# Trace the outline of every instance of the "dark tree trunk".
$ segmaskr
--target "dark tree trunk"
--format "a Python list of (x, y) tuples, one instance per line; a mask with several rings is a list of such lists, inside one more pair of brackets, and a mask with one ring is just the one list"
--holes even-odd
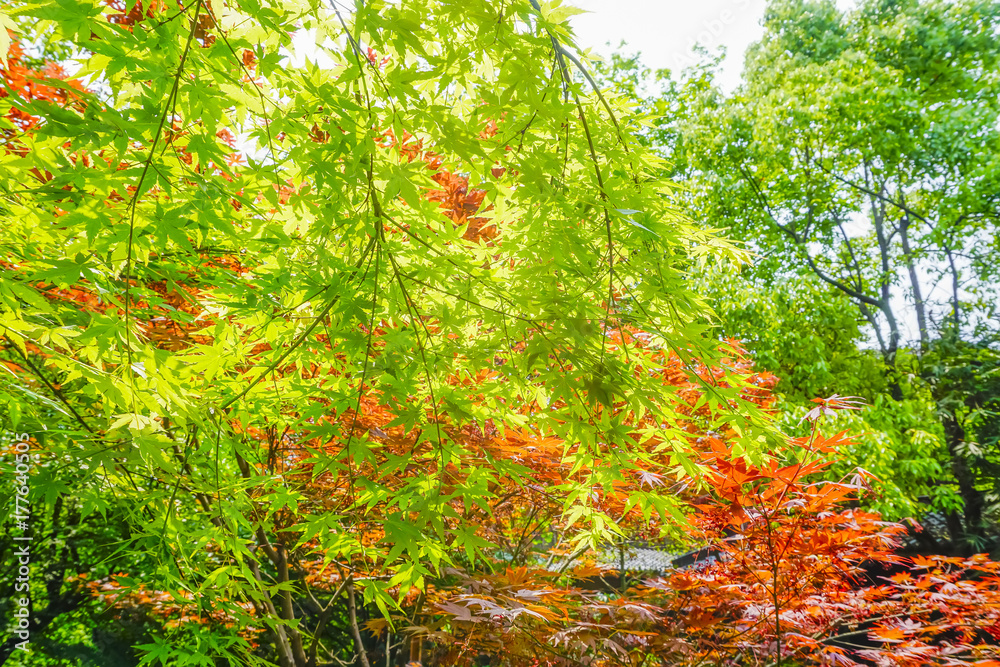
[(953, 527), (953, 521), (949, 519), (949, 528), (954, 545), (967, 555), (974, 550), (976, 539), (984, 537), (983, 514), (984, 500), (983, 493), (976, 488), (975, 475), (962, 449), (966, 435), (963, 427), (952, 412), (944, 410), (942, 421), (950, 457), (952, 471), (959, 487), (959, 491), (964, 503), (964, 526), (960, 525)]

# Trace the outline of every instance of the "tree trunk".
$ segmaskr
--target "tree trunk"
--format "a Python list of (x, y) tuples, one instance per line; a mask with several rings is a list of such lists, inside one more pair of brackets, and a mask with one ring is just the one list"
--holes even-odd
[(368, 659), (365, 645), (361, 634), (357, 616), (357, 606), (356, 602), (354, 582), (352, 577), (348, 582), (346, 586), (350, 628), (355, 644), (356, 657), (361, 667), (371, 667), (370, 663)]
[(952, 293), (951, 297), (952, 303), (952, 315), (954, 330), (954, 335), (956, 339), (960, 339), (961, 331), (959, 288), (959, 273), (954, 260), (954, 256), (951, 248), (946, 246), (946, 253), (949, 263), (952, 280)]
[(921, 351), (925, 351), (929, 344), (929, 335), (926, 312), (926, 308), (910, 245), (908, 233), (911, 221), (906, 216), (899, 228), (901, 244), (910, 282), (919, 331)]

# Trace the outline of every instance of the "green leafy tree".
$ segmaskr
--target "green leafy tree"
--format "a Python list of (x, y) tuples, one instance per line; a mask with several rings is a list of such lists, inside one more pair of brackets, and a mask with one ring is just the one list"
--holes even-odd
[[(987, 415), (992, 400), (973, 391), (943, 391), (937, 368), (964, 366), (962, 347), (990, 355), (996, 344), (988, 335), (997, 325), (996, 225), (1000, 209), (997, 192), (1000, 176), (1000, 48), (997, 5), (989, 2), (865, 1), (847, 13), (824, 1), (775, 0), (766, 10), (763, 38), (748, 50), (742, 85), (730, 96), (713, 86), (714, 59), (684, 73), (681, 83), (655, 93), (669, 98), (658, 106), (677, 110), (647, 136), (671, 161), (670, 175), (687, 186), (678, 199), (689, 214), (710, 227), (726, 227), (758, 254), (747, 288), (725, 271), (711, 283), (724, 331), (747, 341), (766, 366), (786, 379), (778, 389), (796, 401), (829, 391), (850, 391), (874, 401), (868, 425), (889, 434), (898, 463), (872, 457), (884, 441), (857, 456), (856, 463), (875, 466), (878, 475), (896, 479), (889, 488), (910, 497), (932, 495), (945, 510), (964, 504), (964, 527), (952, 516), (955, 543), (983, 536), (985, 509), (997, 452), (960, 424), (965, 414)], [(637, 77), (634, 60), (611, 63), (640, 80), (663, 80), (665, 73)], [(993, 366), (981, 363), (964, 368), (987, 385)], [(896, 510), (911, 511), (913, 504), (900, 497)], [(957, 354), (953, 364), (943, 363), (949, 349)]]

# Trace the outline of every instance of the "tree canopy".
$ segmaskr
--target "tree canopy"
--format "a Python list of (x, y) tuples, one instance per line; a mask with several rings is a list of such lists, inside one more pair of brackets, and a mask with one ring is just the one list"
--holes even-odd
[[(6, 560), (30, 541), (32, 573), (26, 591), (5, 580), (6, 610), (30, 615), (24, 635), (8, 634), (0, 655), (14, 664), (315, 665), (419, 662), (438, 665), (701, 664), (886, 663), (990, 664), (1000, 611), (997, 565), (983, 557), (904, 560), (895, 552), (906, 529), (864, 509), (873, 479), (864, 470), (837, 475), (834, 460), (853, 440), (829, 422), (861, 406), (851, 397), (813, 398), (800, 438), (782, 428), (770, 374), (714, 325), (727, 316), (701, 284), (716, 271), (731, 281), (751, 253), (697, 219), (700, 212), (742, 206), (744, 230), (767, 227), (751, 250), (773, 245), (786, 266), (803, 257), (816, 276), (854, 300), (882, 335), (885, 384), (893, 398), (910, 389), (898, 374), (891, 271), (943, 251), (963, 259), (985, 287), (994, 267), (970, 247), (992, 228), (992, 167), (946, 145), (961, 123), (982, 122), (978, 143), (996, 141), (995, 59), (972, 57), (994, 43), (997, 11), (987, 4), (867, 6), (848, 21), (826, 4), (799, 17), (793, 5), (772, 4), (765, 38), (747, 61), (755, 105), (704, 96), (702, 120), (723, 128), (715, 144), (694, 122), (671, 134), (690, 148), (684, 160), (722, 198), (683, 203), (647, 112), (602, 86), (565, 22), (576, 10), (554, 1), (279, 2), (15, 2), (4, 5), (0, 103), (0, 309), (5, 490), (30, 499), (30, 514), (5, 529), (0, 544)], [(866, 98), (840, 79), (895, 84), (871, 89), (907, 108), (936, 85), (924, 133), (944, 133), (924, 156), (905, 113), (877, 133), (864, 122), (811, 136)], [(699, 566), (643, 577), (624, 566), (636, 544), (692, 556)], [(967, 378), (943, 355), (932, 400), (964, 395)], [(954, 302), (955, 341), (985, 318), (962, 300)], [(955, 55), (932, 69), (906, 32)], [(902, 568), (888, 583), (864, 581), (871, 560)], [(875, 236), (833, 236), (868, 214)], [(892, 131), (900, 135), (869, 151), (845, 149)], [(880, 47), (871, 56), (850, 45), (856, 33)], [(961, 348), (987, 358), (989, 346)]]
[[(864, 396), (874, 406), (864, 416), (869, 430), (886, 434), (889, 441), (867, 438), (853, 460), (883, 477), (890, 498), (882, 509), (912, 514), (918, 497), (931, 496), (938, 507), (952, 513), (952, 539), (956, 544), (970, 540), (985, 544), (987, 495), (995, 489), (995, 395), (991, 381), (997, 362), (997, 278), (994, 257), (997, 245), (1000, 49), (996, 4), (976, 2), (864, 2), (842, 11), (833, 2), (770, 2), (763, 22), (764, 36), (747, 51), (742, 85), (730, 95), (715, 86), (712, 60), (687, 72), (680, 83), (645, 92), (619, 90), (666, 114), (643, 138), (672, 162), (667, 173), (686, 184), (683, 205), (691, 216), (713, 227), (727, 227), (757, 254), (748, 283), (722, 268), (705, 281), (727, 333), (744, 341), (757, 360), (784, 379), (778, 391), (797, 402), (834, 391)], [(621, 71), (649, 81), (638, 61), (622, 58), (607, 71), (609, 80), (621, 80)]]

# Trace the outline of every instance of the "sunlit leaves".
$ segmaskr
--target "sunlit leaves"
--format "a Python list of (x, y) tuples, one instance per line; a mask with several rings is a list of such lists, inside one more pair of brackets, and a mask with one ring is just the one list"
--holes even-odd
[[(225, 589), (224, 606), (251, 601), (274, 640), (279, 662), (302, 663), (296, 646), (315, 629), (286, 600), (309, 585), (331, 597), (343, 585), (389, 616), (413, 591), (441, 584), (451, 569), (535, 564), (548, 540), (570, 549), (597, 548), (643, 530), (656, 539), (685, 521), (671, 481), (695, 485), (704, 470), (691, 450), (697, 433), (717, 430), (757, 457), (773, 437), (744, 359), (729, 358), (702, 324), (710, 315), (682, 273), (688, 257), (736, 253), (728, 243), (677, 216), (646, 169), (656, 159), (617, 125), (627, 106), (600, 100), (574, 62), (554, 70), (548, 65), (571, 44), (563, 5), (428, 2), (362, 4), (353, 13), (317, 3), (238, 5), (110, 2), (16, 7), (21, 40), (65, 64), (36, 67), (12, 49), (5, 77), (0, 213), (5, 230), (0, 267), (5, 361), (19, 393), (17, 423), (59, 431), (51, 446), (60, 465), (88, 461), (73, 471), (82, 507), (115, 515), (130, 531), (128, 545), (155, 560), (158, 592)], [(193, 661), (242, 652), (256, 636), (224, 625), (240, 611), (213, 616), (211, 640), (177, 658)], [(534, 602), (503, 608), (511, 620), (551, 618)]]

